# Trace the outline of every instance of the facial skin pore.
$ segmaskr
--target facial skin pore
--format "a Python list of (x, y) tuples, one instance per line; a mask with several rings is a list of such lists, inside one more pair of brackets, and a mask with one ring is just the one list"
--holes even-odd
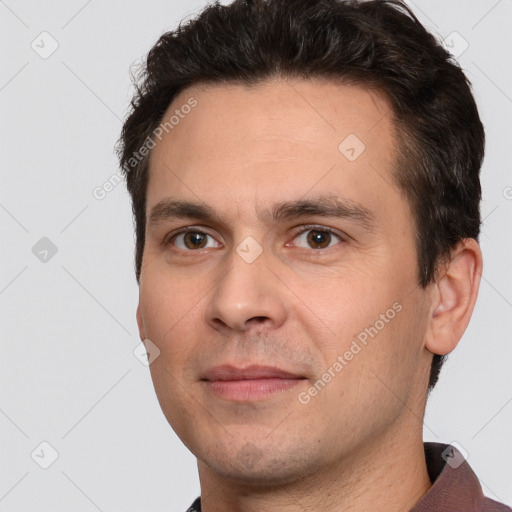
[[(480, 250), (473, 240), (462, 241), (442, 268), (437, 282), (424, 289), (419, 286), (414, 224), (410, 205), (396, 186), (392, 176), (397, 152), (391, 105), (382, 94), (353, 85), (342, 85), (327, 81), (273, 79), (252, 87), (237, 85), (193, 86), (181, 92), (169, 107), (164, 119), (194, 96), (198, 105), (152, 149), (146, 211), (147, 224), (137, 317), (141, 340), (148, 339), (161, 350), (150, 369), (158, 400), (170, 425), (198, 460), (203, 512), (305, 511), (408, 511), (431, 487), (423, 451), (422, 432), (429, 372), (433, 354), (453, 351), (468, 323), (476, 298), (482, 266)], [(242, 368), (255, 364), (277, 367), (301, 377), (292, 387), (263, 397), (232, 400), (218, 395), (204, 379), (205, 372), (223, 363)], [(313, 213), (274, 218), (269, 214), (277, 203), (333, 197), (344, 203), (339, 217)], [(209, 207), (216, 215), (209, 218), (166, 217), (156, 205), (165, 200), (186, 201)], [(360, 333), (380, 321), (383, 325), (350, 360), (344, 356)], [(365, 148), (352, 162), (342, 142), (353, 133)], [(331, 367), (330, 378), (316, 394), (307, 392)], [(239, 248), (262, 252), (250, 263)], [(340, 355), (346, 362), (339, 371), (332, 370)], [(310, 396), (306, 404), (298, 399), (300, 393)], [(396, 305), (392, 320), (385, 314)], [(192, 233), (176, 234), (184, 226)]]

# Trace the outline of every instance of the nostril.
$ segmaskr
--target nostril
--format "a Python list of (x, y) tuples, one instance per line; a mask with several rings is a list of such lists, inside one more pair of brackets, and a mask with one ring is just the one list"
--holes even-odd
[(256, 316), (249, 319), (248, 322), (255, 321), (262, 322), (267, 320), (268, 318), (269, 317), (261, 316)]

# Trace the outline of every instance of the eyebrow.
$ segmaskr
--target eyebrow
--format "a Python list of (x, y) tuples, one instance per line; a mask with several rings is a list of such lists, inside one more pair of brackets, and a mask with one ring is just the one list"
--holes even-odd
[[(324, 217), (343, 218), (355, 221), (370, 232), (374, 230), (376, 217), (375, 213), (359, 202), (333, 195), (322, 195), (311, 199), (301, 199), (276, 203), (271, 208), (264, 211), (263, 217), (269, 224), (304, 217), (320, 216)], [(151, 210), (148, 223), (150, 227), (168, 221), (179, 219), (192, 219), (203, 222), (210, 222), (222, 225), (224, 223), (218, 213), (207, 204), (169, 198), (165, 198), (155, 205)]]

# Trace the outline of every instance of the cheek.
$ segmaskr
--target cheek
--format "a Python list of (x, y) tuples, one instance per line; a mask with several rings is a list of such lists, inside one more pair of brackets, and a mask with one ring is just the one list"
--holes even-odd
[(180, 363), (193, 346), (194, 332), (197, 328), (197, 319), (198, 311), (205, 306), (201, 301), (204, 300), (205, 290), (196, 286), (190, 286), (190, 282), (165, 277), (164, 273), (148, 272), (141, 283), (140, 294), (140, 303), (146, 336), (160, 349), (160, 358), (169, 367), (179, 367)]
[[(325, 368), (318, 370), (327, 371), (342, 356), (343, 371), (336, 373), (344, 375), (343, 379), (336, 379), (340, 386), (354, 386), (358, 389), (369, 389), (386, 386), (377, 379), (381, 376), (392, 388), (411, 378), (418, 364), (426, 325), (421, 291), (414, 292), (413, 280), (408, 276), (392, 273), (389, 268), (384, 272), (376, 273), (371, 276), (363, 276), (354, 272), (332, 281), (329, 293), (319, 293), (317, 289), (305, 288), (304, 296), (310, 298), (306, 305), (319, 316), (311, 317), (328, 335), (322, 338), (312, 338), (320, 351)], [(296, 314), (303, 319), (305, 310)]]
[(206, 293), (177, 280), (163, 277), (163, 273), (146, 272), (140, 290), (140, 303), (146, 335), (156, 346), (160, 352), (149, 368), (156, 395), (163, 413), (173, 429), (187, 445), (187, 430), (194, 419), (197, 407), (188, 388), (189, 377), (187, 371), (187, 366), (197, 351), (196, 344), (199, 337), (197, 330), (197, 308), (204, 307), (200, 298)]
[(190, 439), (193, 432), (190, 426), (196, 423), (198, 416), (197, 402), (189, 391), (187, 387), (176, 374), (176, 368), (169, 367), (168, 360), (164, 353), (150, 365), (150, 373), (157, 398), (161, 409), (169, 424), (185, 445), (192, 449), (190, 443)]
[(412, 300), (410, 295), (383, 307), (379, 312), (359, 334), (356, 339), (361, 347), (361, 351), (354, 359), (354, 367), (358, 366), (361, 371), (355, 379), (359, 379), (361, 386), (367, 387), (372, 390), (375, 396), (379, 396), (383, 403), (388, 403), (390, 410), (395, 407), (402, 408), (408, 401), (418, 380), (418, 374), (423, 371), (422, 364), (423, 343), (427, 318), (425, 314), (424, 306), (420, 301)]
[(140, 286), (140, 298), (145, 320), (153, 327), (179, 325), (180, 321), (194, 311), (194, 307), (200, 303), (206, 292), (207, 285), (202, 286), (199, 279), (191, 277), (177, 276), (164, 265), (160, 266), (155, 264), (152, 269), (147, 269)]
[[(355, 444), (362, 431), (371, 436), (392, 423), (400, 416), (417, 407), (415, 382), (421, 369), (421, 341), (423, 323), (417, 309), (410, 303), (396, 305), (383, 302), (384, 307), (371, 303), (376, 314), (361, 311), (355, 306), (347, 314), (359, 315), (356, 322), (347, 321), (346, 337), (338, 335), (345, 328), (343, 318), (339, 319), (336, 343), (322, 348), (326, 366), (319, 371), (318, 380), (329, 381), (311, 400), (311, 410), (317, 411), (333, 427), (328, 429), (333, 437), (340, 435), (351, 437)], [(385, 320), (379, 318), (382, 313)]]
[(367, 327), (373, 324), (379, 319), (379, 315), (385, 312), (392, 307), (394, 294), (389, 292), (383, 283), (380, 287), (376, 279), (353, 271), (349, 271), (326, 282), (326, 287), (322, 290), (309, 284), (302, 289), (300, 296), (304, 298), (304, 304), (318, 314), (317, 322), (330, 330), (332, 341), (336, 340), (340, 349), (348, 341), (355, 337)]

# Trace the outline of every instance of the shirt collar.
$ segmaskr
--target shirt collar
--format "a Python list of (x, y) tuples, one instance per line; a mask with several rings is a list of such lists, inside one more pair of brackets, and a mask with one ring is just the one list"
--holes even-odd
[(430, 442), (424, 442), (424, 449), (427, 467), (432, 486), (419, 502), (412, 508), (411, 512), (432, 512), (446, 510), (453, 512), (466, 512), (470, 510), (479, 510), (478, 505), (483, 506), (485, 501), (481, 486), (477, 477), (461, 452), (454, 445)]

